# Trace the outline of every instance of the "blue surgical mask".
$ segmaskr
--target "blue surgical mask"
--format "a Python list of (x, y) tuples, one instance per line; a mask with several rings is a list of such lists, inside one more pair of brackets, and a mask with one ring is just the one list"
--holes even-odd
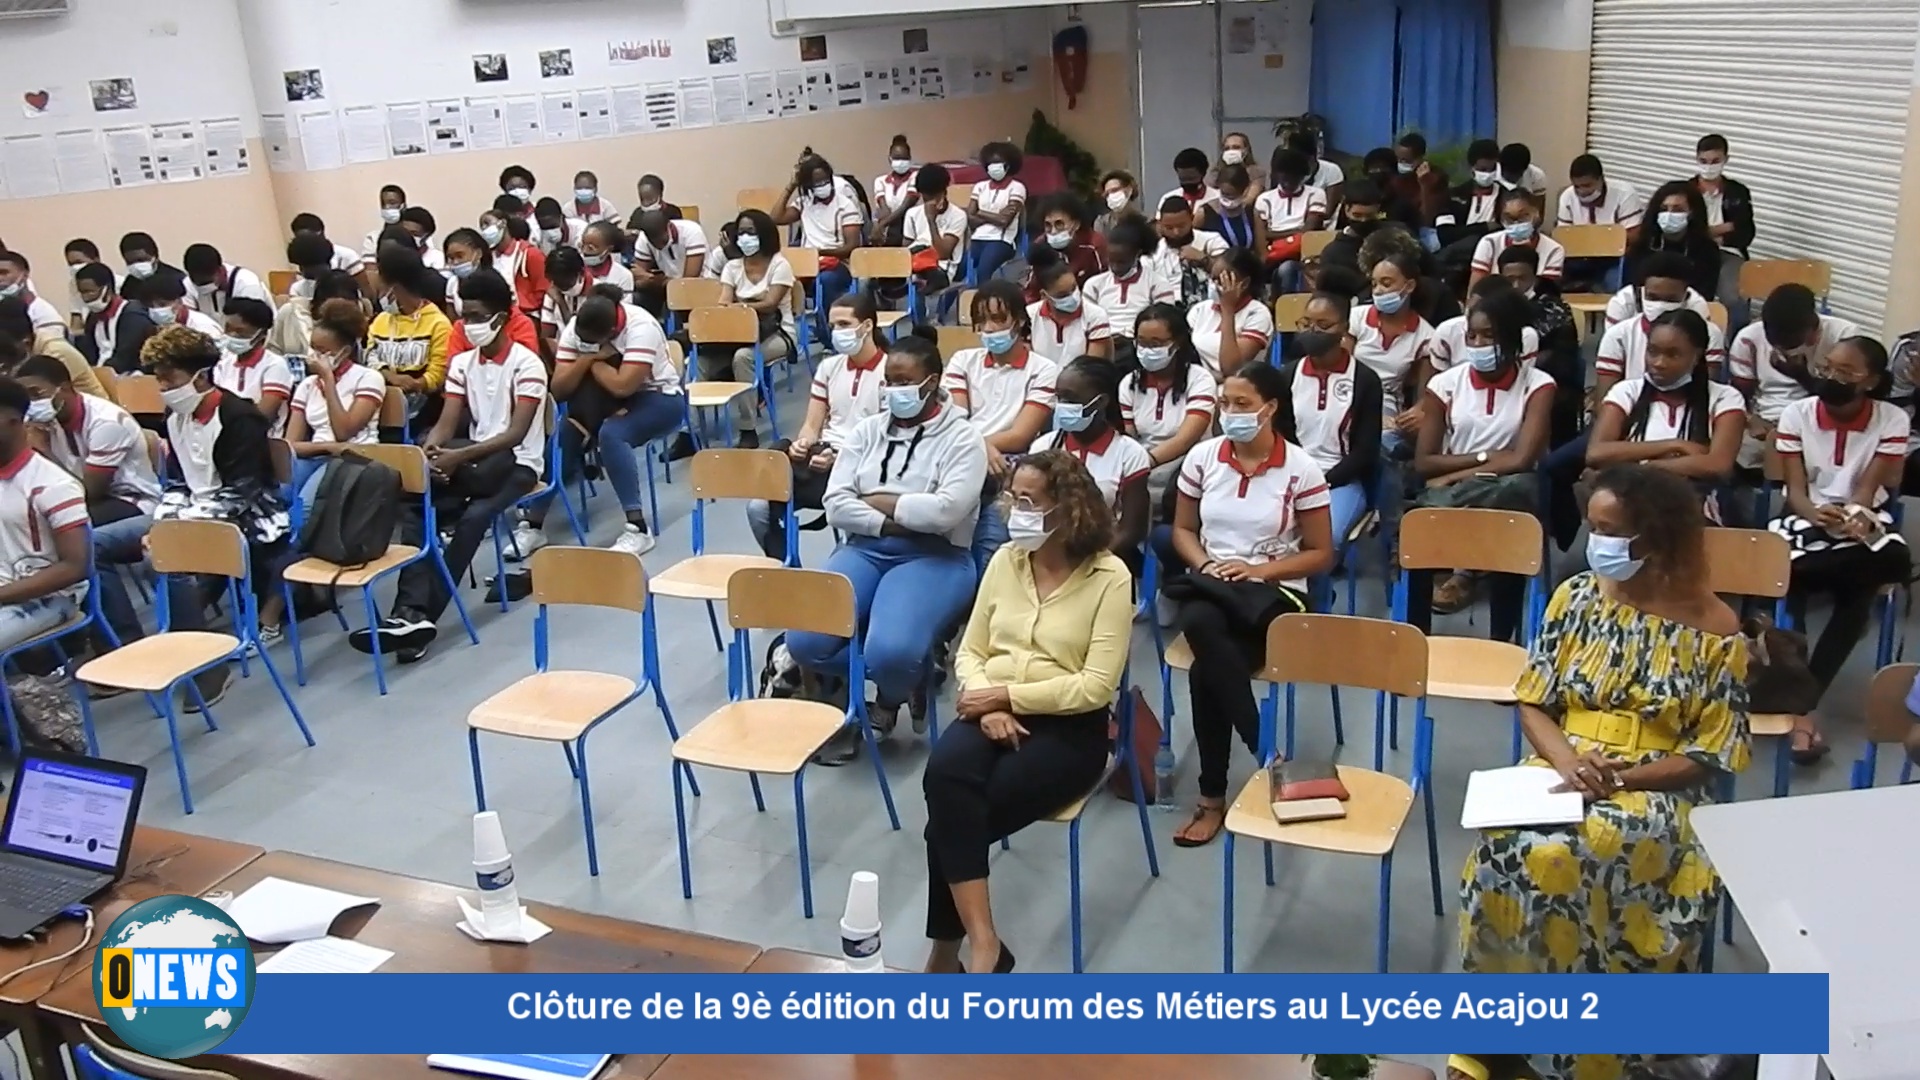
[(53, 403), (50, 399), (35, 399), (30, 402), (25, 418), (28, 422), (38, 424), (52, 424), (56, 418), (56, 410)]
[(882, 392), (889, 412), (895, 419), (908, 420), (918, 416), (926, 406), (926, 396), (923, 392), (921, 383), (902, 386), (891, 385), (883, 387)]
[(1221, 412), (1219, 419), (1223, 434), (1232, 442), (1242, 444), (1253, 441), (1264, 427), (1258, 411), (1249, 413), (1237, 412)]
[(991, 353), (996, 356), (1004, 355), (1012, 350), (1016, 340), (1013, 330), (984, 331), (979, 335), (983, 346)]
[(1072, 433), (1084, 432), (1091, 424), (1097, 414), (1096, 407), (1102, 399), (1096, 398), (1094, 402), (1082, 404), (1062, 401), (1056, 402), (1052, 417), (1052, 427), (1058, 431)]
[(1172, 361), (1172, 346), (1137, 346), (1135, 356), (1143, 370), (1157, 371), (1164, 370)]
[(1510, 241), (1521, 243), (1531, 240), (1535, 234), (1535, 224), (1530, 220), (1509, 223), (1505, 227), (1505, 233)]
[(1380, 292), (1376, 291), (1373, 295), (1373, 305), (1380, 314), (1393, 315), (1399, 313), (1405, 306), (1407, 299), (1405, 294), (1395, 291)]
[(151, 307), (148, 312), (150, 319), (155, 325), (164, 327), (174, 325), (177, 320), (177, 313), (171, 306)]
[(1065, 314), (1071, 314), (1077, 312), (1081, 306), (1081, 296), (1076, 292), (1070, 292), (1062, 296), (1056, 297), (1048, 296), (1048, 302), (1053, 310)]
[(1689, 216), (1685, 212), (1663, 211), (1657, 214), (1657, 223), (1663, 233), (1669, 235), (1679, 235), (1685, 232), (1688, 224)]
[(478, 264), (474, 262), (457, 262), (449, 264), (449, 269), (456, 278), (463, 279), (467, 278), (478, 268)]
[(19, 282), (15, 282), (5, 286), (0, 286), (0, 298), (11, 298), (19, 294), (23, 289), (23, 284)]
[(229, 335), (225, 337), (222, 344), (226, 351), (236, 356), (244, 355), (253, 348), (255, 340), (252, 336), (245, 337)]
[(496, 225), (485, 225), (480, 230), (481, 237), (489, 247), (498, 247), (506, 235), (504, 229)]
[(1473, 369), (1483, 374), (1490, 374), (1499, 367), (1500, 355), (1498, 346), (1490, 345), (1486, 346), (1467, 346), (1464, 351), (1464, 357)]
[(760, 240), (757, 234), (751, 233), (742, 233), (736, 240), (736, 246), (743, 256), (754, 256), (760, 251)]
[(593, 188), (576, 188), (574, 193), (577, 204), (587, 204), (595, 202), (597, 198), (597, 190)]
[(1008, 171), (1006, 164), (999, 162), (993, 162), (986, 165), (986, 172), (990, 179), (997, 182), (1005, 179)]
[(866, 337), (865, 331), (858, 327), (833, 327), (831, 333), (833, 348), (838, 354), (850, 356), (858, 352)]
[(1624, 581), (1634, 576), (1643, 566), (1646, 560), (1632, 558), (1630, 550), (1634, 538), (1611, 536), (1590, 532), (1587, 541), (1587, 560), (1590, 569), (1600, 577), (1615, 581)]
[(1072, 243), (1072, 233), (1049, 231), (1046, 235), (1046, 240), (1049, 247), (1055, 250), (1064, 250)]

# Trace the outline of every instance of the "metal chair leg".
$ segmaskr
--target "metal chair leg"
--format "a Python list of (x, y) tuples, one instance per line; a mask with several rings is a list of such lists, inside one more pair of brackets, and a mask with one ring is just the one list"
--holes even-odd
[(469, 727), (469, 745), (474, 779), (477, 811), (486, 811), (486, 803), (479, 742), (479, 729)]
[(173, 698), (173, 687), (176, 683), (165, 688), (161, 696), (164, 715), (167, 725), (169, 738), (182, 798), (184, 813), (190, 815), (194, 812), (183, 751), (179, 737), (177, 719)]
[(1223, 889), (1223, 923), (1224, 931), (1223, 954), (1223, 973), (1232, 974), (1234, 965), (1234, 914), (1233, 910), (1235, 837), (1233, 833), (1223, 831), (1225, 843), (1223, 857), (1224, 872)]
[(1376, 968), (1378, 973), (1387, 974), (1389, 963), (1392, 852), (1388, 851), (1380, 860), (1381, 864), (1379, 886), (1379, 909)]
[(584, 733), (578, 741), (577, 755), (578, 775), (584, 822), (586, 844), (590, 876), (598, 876), (597, 850), (593, 819)]
[(690, 871), (690, 859), (681, 772), (678, 767), (681, 763), (676, 759), (675, 768), (671, 769), (674, 792), (679, 860), (683, 887), (683, 898), (691, 899), (693, 895)]
[(810, 920), (814, 914), (803, 785), (804, 767), (795, 772), (793, 779), (796, 814), (803, 909), (804, 916)]
[(1069, 825), (1070, 930), (1071, 936), (1072, 970), (1076, 975), (1083, 972), (1083, 957), (1081, 901), (1080, 820), (1076, 817)]

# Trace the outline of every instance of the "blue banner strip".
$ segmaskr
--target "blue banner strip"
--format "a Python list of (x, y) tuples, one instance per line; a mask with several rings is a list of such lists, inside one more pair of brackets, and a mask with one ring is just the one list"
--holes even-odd
[(1432, 1054), (1456, 1052), (1813, 1053), (1827, 1050), (1828, 981), (1826, 975), (1560, 976), (1432, 975), (1025, 975), (993, 980), (913, 975), (860, 979), (832, 976), (599, 975), (259, 975), (253, 1004), (220, 1053), (424, 1054), (429, 1053), (866, 1053), (883, 1054), (1018, 1053), (1267, 1053), (1288, 1051)]

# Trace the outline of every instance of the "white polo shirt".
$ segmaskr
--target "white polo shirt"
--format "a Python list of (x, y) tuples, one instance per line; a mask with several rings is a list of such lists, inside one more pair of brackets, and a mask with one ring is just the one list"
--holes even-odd
[(844, 354), (830, 354), (820, 361), (811, 383), (811, 399), (827, 404), (827, 417), (819, 438), (837, 448), (844, 446), (855, 424), (882, 411), (881, 388), (884, 382), (885, 349), (881, 347), (867, 365), (857, 365)]
[(43, 334), (56, 335), (64, 339), (67, 328), (67, 321), (54, 304), (43, 297), (36, 295), (30, 287), (23, 287), (17, 295), (26, 306), (27, 314), (36, 337)]
[[(1850, 503), (1852, 489), (1875, 458), (1905, 459), (1909, 438), (1909, 419), (1903, 410), (1888, 401), (1873, 401), (1853, 421), (1844, 423), (1835, 418), (1817, 398), (1807, 397), (1789, 404), (1780, 414), (1774, 440), (1778, 453), (1801, 456), (1810, 494), (1816, 503)], [(1876, 488), (1874, 506), (1883, 505), (1890, 493)]]
[(894, 174), (891, 170), (876, 177), (869, 189), (870, 196), (873, 201), (876, 217), (890, 214), (905, 202), (914, 191), (914, 183), (919, 169), (913, 168), (904, 174)]
[(1551, 377), (1535, 368), (1515, 368), (1500, 382), (1489, 382), (1468, 365), (1460, 365), (1431, 377), (1425, 391), (1441, 401), (1448, 421), (1441, 452), (1452, 456), (1502, 451), (1511, 448), (1520, 437), (1527, 405), (1537, 394), (1552, 395), (1556, 385)]
[(1029, 305), (1027, 310), (1032, 324), (1031, 349), (1062, 366), (1086, 354), (1089, 343), (1112, 341), (1113, 330), (1105, 310), (1082, 297), (1080, 308), (1063, 322), (1052, 310), (1050, 302), (1043, 300)]
[[(1599, 346), (1596, 362), (1596, 374), (1616, 376), (1624, 380), (1643, 377), (1645, 373), (1645, 356), (1652, 321), (1641, 317), (1607, 327)], [(1717, 326), (1708, 323), (1709, 340), (1707, 358), (1709, 365), (1718, 365), (1727, 357), (1722, 333)]]
[[(735, 299), (741, 301), (757, 301), (765, 298), (772, 287), (786, 285), (790, 290), (799, 287), (791, 265), (783, 254), (775, 253), (770, 258), (764, 274), (757, 280), (749, 278), (744, 259), (730, 259), (720, 273), (721, 283), (732, 287)], [(796, 330), (792, 304), (789, 297), (789, 302), (780, 305), (781, 324), (788, 335), (792, 336)]]
[(260, 278), (250, 270), (230, 264), (224, 264), (215, 280), (204, 285), (188, 282), (188, 295), (184, 298), (187, 304), (211, 316), (222, 316), (229, 300), (237, 297), (255, 299), (272, 306), (272, 300)]
[(604, 348), (609, 348), (620, 357), (622, 365), (642, 363), (651, 365), (651, 375), (636, 392), (654, 392), (675, 395), (682, 394), (681, 376), (666, 345), (666, 338), (661, 324), (647, 311), (631, 304), (620, 304), (617, 310), (614, 333), (607, 343), (589, 345), (580, 339), (577, 332), (577, 317), (570, 319), (558, 338), (555, 349), (556, 362), (568, 362), (597, 354)]
[[(1173, 248), (1167, 240), (1162, 238), (1152, 258), (1160, 278), (1168, 282), (1177, 293), (1183, 269), (1182, 249)], [(1215, 258), (1229, 251), (1229, 246), (1221, 234), (1195, 228), (1191, 242), (1187, 246), (1197, 249), (1208, 259)]]
[[(378, 442), (378, 407), (385, 399), (386, 383), (380, 373), (359, 363), (349, 362), (335, 370), (336, 393), (343, 408), (351, 412), (356, 401), (373, 401), (376, 406), (376, 414), (348, 442), (353, 445)], [(320, 391), (315, 378), (308, 375), (297, 387), (290, 402), (290, 409), (299, 411), (306, 419), (310, 433), (308, 441), (318, 443), (342, 441), (333, 432), (325, 394)]]
[(1602, 184), (1598, 199), (1590, 203), (1581, 202), (1575, 189), (1570, 186), (1560, 192), (1555, 226), (1602, 224), (1615, 224), (1630, 229), (1640, 226), (1645, 210), (1645, 200), (1629, 182), (1617, 179), (1607, 179)]
[(951, 394), (966, 395), (966, 412), (983, 437), (990, 437), (1010, 428), (1023, 407), (1035, 404), (1051, 412), (1055, 403), (1055, 386), (1059, 368), (1054, 361), (1019, 343), (1004, 359), (992, 357), (983, 347), (959, 350), (947, 362), (941, 385)]
[(632, 272), (609, 254), (600, 266), (583, 266), (581, 281), (583, 291), (591, 289), (600, 284), (610, 284), (618, 287), (624, 296), (630, 297), (634, 290), (635, 282)]
[[(1220, 339), (1225, 316), (1218, 301), (1195, 303), (1188, 309), (1187, 318), (1194, 345), (1209, 373), (1218, 378), (1221, 372), (1220, 359)], [(1270, 309), (1257, 300), (1247, 300), (1231, 317), (1236, 337), (1254, 342), (1262, 349), (1252, 359), (1263, 359), (1275, 329)]]
[(1306, 181), (1311, 185), (1319, 188), (1324, 191), (1333, 186), (1344, 182), (1344, 172), (1341, 166), (1332, 161), (1324, 159), (1318, 159), (1315, 174)]
[[(265, 394), (274, 392), (290, 399), (294, 385), (290, 365), (283, 356), (262, 344), (244, 355), (236, 356), (223, 350), (221, 358), (214, 367), (211, 377), (215, 385), (244, 397), (257, 405)], [(275, 422), (271, 434), (278, 438), (284, 431), (287, 413), (284, 408)]]
[(1296, 232), (1304, 229), (1308, 214), (1317, 213), (1324, 217), (1328, 212), (1328, 203), (1324, 189), (1310, 184), (1302, 187), (1298, 194), (1288, 195), (1277, 188), (1262, 192), (1255, 199), (1253, 208), (1271, 234)]
[[(971, 200), (979, 211), (998, 214), (1005, 212), (1010, 206), (1026, 203), (1027, 191), (1023, 183), (1015, 177), (1002, 182), (983, 180), (975, 183), (971, 191)], [(1020, 226), (1017, 218), (1004, 227), (986, 223), (975, 226), (971, 235), (973, 240), (1015, 242)]]
[[(54, 462), (30, 449), (0, 467), (0, 582), (19, 581), (58, 562), (54, 538), (57, 533), (84, 528), (89, 520), (84, 490), (79, 481)], [(59, 592), (77, 602), (86, 592), (84, 581)]]
[(1303, 358), (1295, 370), (1291, 383), (1291, 403), (1298, 445), (1306, 451), (1323, 470), (1331, 469), (1351, 453), (1351, 431), (1357, 394), (1355, 361), (1349, 357), (1342, 371), (1319, 371), (1310, 358)]
[[(1237, 560), (1257, 565), (1290, 556), (1301, 551), (1300, 513), (1328, 507), (1330, 496), (1321, 467), (1303, 450), (1277, 437), (1269, 457), (1251, 472), (1244, 471), (1234, 454), (1234, 445), (1222, 435), (1199, 443), (1185, 456), (1177, 483), (1181, 494), (1199, 501), (1200, 541), (1209, 560)], [(1292, 589), (1305, 590), (1305, 578), (1280, 582)]]
[(1147, 448), (1152, 449), (1174, 437), (1190, 415), (1201, 416), (1211, 422), (1216, 409), (1218, 389), (1217, 380), (1202, 364), (1188, 367), (1184, 394), (1175, 388), (1170, 373), (1137, 370), (1126, 375), (1121, 384), (1120, 393), (1123, 420), (1132, 434)]
[(620, 222), (620, 211), (601, 194), (596, 193), (596, 198), (590, 203), (583, 206), (571, 198), (561, 203), (564, 216), (588, 224), (604, 221)]
[(846, 225), (863, 225), (865, 220), (863, 209), (855, 196), (844, 185), (836, 184), (834, 196), (823, 202), (813, 197), (810, 192), (798, 191), (789, 199), (788, 205), (799, 212), (803, 246), (819, 249), (840, 248), (845, 242), (841, 232)]
[(563, 216), (562, 225), (557, 229), (549, 230), (540, 228), (536, 223), (532, 229), (531, 238), (543, 255), (550, 255), (561, 246), (578, 247), (583, 237), (587, 223), (580, 219)]
[[(1468, 318), (1464, 314), (1443, 321), (1436, 327), (1428, 346), (1428, 359), (1434, 370), (1445, 370), (1464, 358)], [(1531, 326), (1522, 327), (1522, 363), (1530, 365), (1536, 360), (1540, 347), (1538, 330)]]
[(1216, 201), (1220, 194), (1218, 188), (1208, 185), (1198, 197), (1188, 195), (1184, 189), (1178, 187), (1161, 195), (1148, 209), (1147, 217), (1151, 218), (1157, 216), (1159, 208), (1166, 200), (1177, 197), (1183, 200), (1196, 215), (1202, 205)]
[(1152, 259), (1143, 258), (1137, 263), (1132, 276), (1121, 278), (1112, 270), (1103, 271), (1090, 277), (1081, 289), (1083, 297), (1107, 313), (1114, 334), (1131, 340), (1139, 314), (1152, 303), (1176, 303), (1179, 296), (1177, 274), (1170, 279), (1163, 276)]
[(1537, 196), (1544, 196), (1548, 188), (1547, 178), (1543, 169), (1538, 164), (1529, 164), (1522, 173), (1517, 183), (1508, 183), (1502, 175), (1498, 182), (1507, 190), (1520, 189)]
[(1079, 459), (1095, 480), (1110, 509), (1118, 514), (1121, 491), (1129, 484), (1145, 480), (1154, 466), (1145, 447), (1131, 437), (1108, 427), (1099, 437), (1090, 442), (1083, 442), (1079, 435), (1060, 431), (1048, 431), (1039, 436), (1030, 447), (1029, 454), (1061, 448)]
[[(1642, 315), (1641, 293), (1639, 287), (1629, 286), (1618, 291), (1609, 298), (1605, 314), (1605, 322), (1610, 326)], [(1688, 287), (1683, 305), (1711, 323), (1709, 303), (1695, 290)]]
[[(1634, 441), (1653, 442), (1686, 438), (1690, 419), (1687, 399), (1691, 386), (1668, 392), (1653, 390), (1643, 376), (1617, 383), (1605, 397), (1602, 407), (1617, 409), (1623, 417), (1630, 415), (1643, 394), (1651, 392), (1655, 397), (1649, 406), (1645, 431)], [(1745, 414), (1745, 403), (1739, 392), (1728, 384), (1713, 382), (1708, 384), (1708, 429), (1729, 413)], [(1628, 434), (1623, 427), (1623, 438)]]
[[(548, 375), (543, 361), (537, 354), (516, 342), (511, 342), (498, 358), (487, 358), (478, 348), (463, 352), (450, 360), (444, 394), (449, 398), (464, 399), (469, 426), (469, 436), (476, 444), (509, 431), (516, 403), (528, 401), (543, 406), (548, 393)], [(543, 475), (547, 435), (545, 409), (537, 406), (532, 424), (513, 452), (515, 463)]]
[[(1728, 354), (1729, 376), (1736, 382), (1758, 383), (1753, 395), (1754, 413), (1766, 422), (1776, 422), (1789, 403), (1808, 397), (1807, 391), (1777, 366), (1784, 358), (1766, 339), (1763, 325), (1757, 320), (1744, 327), (1735, 337)], [(1822, 314), (1820, 318), (1820, 334), (1806, 365), (1816, 378), (1825, 371), (1825, 357), (1839, 341), (1863, 333), (1857, 325), (1838, 317)]]
[(902, 221), (903, 237), (908, 248), (934, 248), (934, 235), (959, 237), (953, 248), (951, 257), (939, 263), (952, 279), (957, 279), (964, 255), (967, 220), (965, 211), (949, 201), (944, 209), (933, 216), (932, 229), (929, 228), (929, 215), (922, 204), (908, 210)]
[(89, 469), (112, 473), (108, 491), (114, 496), (136, 506), (144, 513), (150, 513), (159, 501), (162, 490), (147, 448), (144, 432), (132, 415), (111, 401), (76, 392), (72, 424), (54, 423), (47, 444), (52, 460), (77, 477)]
[[(668, 222), (668, 242), (657, 249), (643, 232), (636, 233), (633, 244), (633, 256), (636, 263), (650, 264), (668, 278), (684, 278), (686, 260), (693, 255), (705, 255), (708, 249), (708, 240), (701, 226), (695, 222), (680, 220)], [(610, 255), (607, 266), (617, 265)]]
[(364, 270), (364, 256), (348, 247), (335, 243), (333, 247), (333, 255), (329, 263), (330, 269), (356, 275)]
[(1495, 221), (1500, 199), (1506, 190), (1497, 184), (1493, 187), (1488, 189), (1473, 188), (1469, 193), (1466, 201), (1468, 210), (1466, 220), (1460, 224), (1489, 224)]
[(1353, 356), (1373, 369), (1382, 381), (1383, 422), (1391, 421), (1399, 410), (1402, 383), (1415, 364), (1429, 353), (1434, 330), (1423, 318), (1418, 318), (1411, 329), (1393, 333), (1381, 325), (1379, 312), (1370, 305), (1354, 307), (1350, 315), (1349, 334), (1354, 339)]
[(211, 338), (216, 345), (224, 336), (224, 325), (216, 322), (209, 316), (189, 306), (183, 301), (172, 308), (175, 316), (174, 324), (187, 327)]
[(1564, 275), (1565, 248), (1550, 237), (1539, 233), (1526, 245), (1515, 245), (1508, 237), (1503, 228), (1496, 228), (1479, 239), (1471, 263), (1473, 270), (1488, 273), (1498, 273), (1498, 256), (1510, 246), (1531, 246), (1536, 248), (1539, 254), (1538, 276), (1557, 281)]

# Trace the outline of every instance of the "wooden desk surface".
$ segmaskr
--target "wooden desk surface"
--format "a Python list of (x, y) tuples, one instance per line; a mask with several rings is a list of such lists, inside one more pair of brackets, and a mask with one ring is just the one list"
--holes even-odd
[[(778, 1058), (778, 1067), (770, 1067), (768, 1058), (748, 1055), (674, 1055), (653, 1074), (653, 1080), (764, 1080), (770, 1073), (784, 1080), (979, 1080), (997, 1077), (1046, 1076), (1053, 1080), (1144, 1080), (1176, 1074), (1186, 1080), (1310, 1080), (1310, 1072), (1298, 1053), (1277, 1053), (1269, 1055), (1208, 1055), (1148, 1056), (1092, 1055), (791, 1055)], [(1383, 1060), (1375, 1073), (1376, 1080), (1435, 1080), (1431, 1069)]]
[[(843, 958), (784, 948), (775, 948), (764, 951), (746, 970), (746, 974), (838, 974), (847, 973), (847, 967)], [(888, 970), (893, 973), (906, 971), (889, 965)]]

